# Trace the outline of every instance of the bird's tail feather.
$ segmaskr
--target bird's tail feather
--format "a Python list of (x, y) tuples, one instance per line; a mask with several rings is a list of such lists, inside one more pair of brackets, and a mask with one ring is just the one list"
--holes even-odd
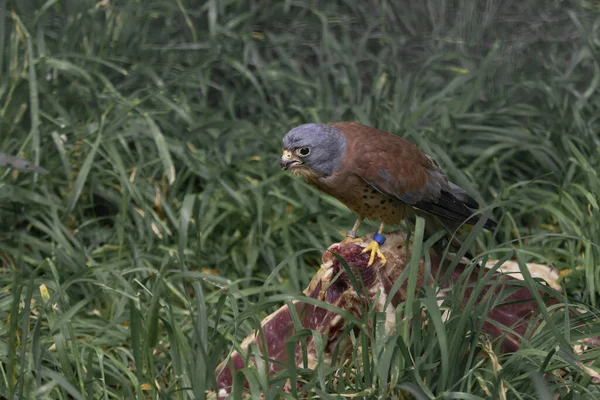
[(479, 203), (474, 199), (463, 189), (457, 185), (451, 182), (448, 182), (451, 194), (467, 206), (472, 209), (479, 209)]
[[(473, 215), (475, 210), (468, 205), (477, 203), (471, 198), (459, 193), (459, 198), (452, 192), (442, 191), (440, 197), (435, 201), (421, 201), (412, 205), (415, 209), (433, 214), (443, 220), (458, 222), (460, 224), (464, 222), (470, 225), (475, 225), (481, 216)], [(496, 223), (489, 218), (484, 225), (484, 228), (491, 230), (495, 229)]]

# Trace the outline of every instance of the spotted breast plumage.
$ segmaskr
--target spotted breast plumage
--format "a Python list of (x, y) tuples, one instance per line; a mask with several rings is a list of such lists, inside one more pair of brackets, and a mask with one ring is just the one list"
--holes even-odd
[[(461, 188), (450, 182), (434, 160), (421, 151), (415, 145), (396, 135), (354, 122), (339, 122), (330, 125), (313, 123), (301, 125), (289, 131), (283, 138), (283, 154), (280, 160), (281, 168), (304, 177), (308, 183), (339, 200), (358, 215), (358, 219), (347, 235), (348, 239), (355, 238), (357, 229), (365, 217), (381, 222), (380, 226), (366, 250), (372, 253), (368, 264), (372, 264), (376, 254), (385, 264), (385, 258), (378, 248), (385, 241), (383, 230), (386, 224), (398, 224), (412, 212), (427, 216), (434, 216), (447, 230), (452, 231), (462, 223), (475, 224), (480, 218), (473, 213), (480, 205)], [(495, 225), (492, 220), (486, 220), (484, 227), (491, 230)]]

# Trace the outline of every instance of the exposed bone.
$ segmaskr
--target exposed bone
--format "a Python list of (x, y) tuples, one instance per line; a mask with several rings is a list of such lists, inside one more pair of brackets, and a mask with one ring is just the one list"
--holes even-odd
[[(360, 241), (333, 244), (323, 255), (321, 267), (303, 293), (308, 297), (326, 302), (354, 315), (360, 319), (362, 310), (367, 301), (374, 303), (374, 311), (386, 313), (386, 330), (396, 329), (395, 307), (406, 300), (407, 283), (406, 279), (396, 293), (389, 293), (394, 283), (409, 263), (411, 246), (404, 231), (387, 234), (387, 241), (381, 248), (388, 262), (382, 266), (378, 259), (372, 266), (366, 266), (370, 255), (361, 253), (370, 241), (366, 236)], [(248, 347), (252, 342), (272, 361), (269, 365), (269, 374), (274, 374), (288, 363), (286, 346), (290, 337), (296, 333), (289, 308), (284, 305), (261, 322), (262, 334), (252, 333), (241, 344), (241, 353), (235, 351), (216, 368), (218, 397), (224, 397), (229, 393), (233, 380), (232, 372), (245, 367)], [(487, 314), (489, 319), (511, 328), (516, 334), (509, 333), (487, 321), (483, 325), (483, 331), (492, 340), (500, 340), (503, 351), (516, 351), (520, 344), (520, 336), (524, 336), (531, 321), (539, 325), (537, 305), (528, 288), (522, 287), (505, 297), (504, 302), (509, 304), (496, 307)], [(338, 313), (299, 301), (293, 302), (303, 328), (314, 330), (322, 334), (325, 341), (325, 350), (321, 355), (325, 363), (344, 362), (340, 358), (347, 357), (352, 351), (345, 352), (351, 344), (349, 337), (344, 331), (348, 322)], [(495, 272), (494, 287), (489, 286), (478, 295), (477, 304), (490, 289), (498, 293), (512, 285), (516, 278), (500, 272)], [(348, 265), (354, 267), (364, 286), (357, 292), (342, 264), (333, 253), (342, 257)], [(312, 335), (305, 341), (308, 357), (308, 368), (315, 368), (318, 358)], [(425, 264), (423, 258), (418, 264), (417, 287), (433, 284), (432, 276), (425, 277)], [(439, 257), (431, 250), (429, 254), (431, 259), (431, 274), (443, 273), (447, 263), (440, 266)], [(468, 265), (460, 262), (453, 272), (451, 280), (444, 285), (450, 288)], [(302, 352), (300, 344), (296, 343), (294, 361), (296, 366), (302, 366)], [(466, 304), (473, 290), (472, 286), (467, 288), (462, 305)], [(532, 268), (532, 276), (555, 277), (546, 271), (542, 274), (536, 273), (536, 268)], [(478, 278), (476, 272), (469, 277), (469, 282), (475, 283)], [(338, 346), (338, 360), (333, 360), (333, 351)], [(393, 296), (388, 307), (384, 309), (388, 296)], [(256, 365), (255, 357), (250, 357), (248, 362)], [(559, 303), (550, 300), (547, 305)], [(487, 268), (496, 265), (489, 262)], [(514, 268), (508, 272), (515, 273)]]

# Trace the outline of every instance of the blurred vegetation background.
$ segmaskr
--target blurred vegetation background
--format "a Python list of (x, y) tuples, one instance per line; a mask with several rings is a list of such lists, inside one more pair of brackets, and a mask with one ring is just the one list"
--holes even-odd
[[(559, 268), (566, 294), (593, 308), (600, 302), (600, 95), (600, 2), (591, 0), (461, 1), (386, 1), (148, 0), (142, 1), (0, 0), (0, 151), (32, 161), (50, 171), (45, 175), (0, 168), (0, 393), (7, 398), (142, 398), (201, 397), (212, 384), (214, 365), (280, 303), (264, 302), (265, 294), (299, 293), (314, 274), (322, 250), (341, 237), (354, 218), (343, 206), (277, 169), (282, 135), (295, 125), (308, 122), (358, 121), (406, 137), (438, 161), (449, 177), (483, 204), (494, 204), (494, 217), (502, 225), (496, 236), (480, 236), (478, 246), (492, 258), (519, 253), (523, 260), (539, 262)], [(486, 397), (486, 387), (473, 377), (474, 371), (489, 371), (489, 365), (474, 366), (472, 359), (441, 380), (435, 370), (425, 386), (436, 396), (453, 391)], [(514, 366), (516, 358), (501, 358), (506, 383), (518, 393), (543, 393)], [(552, 387), (560, 393), (590, 394), (591, 377), (576, 369)], [(555, 358), (550, 339), (535, 354), (519, 355), (538, 365)], [(371, 394), (392, 396), (394, 388), (381, 384)], [(275, 280), (262, 286), (272, 272)], [(410, 383), (412, 374), (399, 377)]]

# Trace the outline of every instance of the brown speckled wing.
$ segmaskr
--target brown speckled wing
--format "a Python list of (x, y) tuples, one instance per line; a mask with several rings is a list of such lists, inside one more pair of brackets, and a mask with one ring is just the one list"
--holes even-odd
[[(432, 159), (422, 152), (413, 144), (393, 134), (357, 123), (342, 122), (331, 124), (342, 132), (348, 141), (346, 155), (342, 166), (347, 172), (358, 176), (364, 181), (385, 195), (411, 205), (415, 208), (452, 221), (462, 222), (470, 218), (473, 212), (465, 203), (454, 196), (446, 176), (437, 166)], [(475, 223), (478, 218), (473, 218), (467, 223)]]
[(415, 204), (421, 201), (436, 201), (440, 196), (441, 190), (449, 190), (447, 179), (428, 156), (423, 153), (413, 144), (393, 134), (360, 124), (354, 123), (341, 122), (332, 125), (342, 132), (348, 140), (346, 156), (342, 167), (359, 176), (365, 181), (380, 191), (409, 204)]

